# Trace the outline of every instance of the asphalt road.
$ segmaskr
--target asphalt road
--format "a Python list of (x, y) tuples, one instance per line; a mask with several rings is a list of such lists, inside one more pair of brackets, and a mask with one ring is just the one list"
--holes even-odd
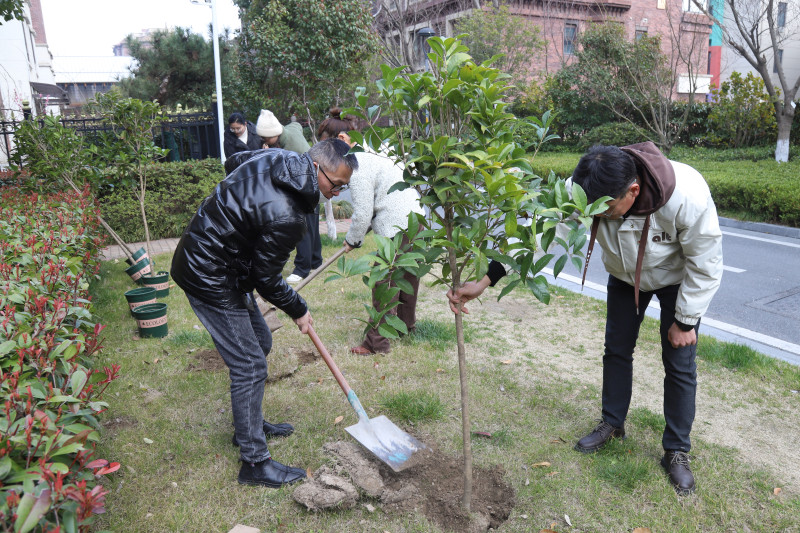
[[(710, 334), (723, 340), (747, 344), (764, 353), (800, 365), (800, 231), (761, 224), (749, 224), (721, 219), (723, 234), (723, 253), (725, 270), (720, 288), (710, 306), (701, 326), (701, 333)], [(603, 299), (607, 276), (599, 256), (595, 255), (587, 274), (587, 294)], [(570, 270), (559, 277), (558, 284), (574, 290), (580, 290), (580, 275)], [(657, 310), (657, 298), (652, 305)]]

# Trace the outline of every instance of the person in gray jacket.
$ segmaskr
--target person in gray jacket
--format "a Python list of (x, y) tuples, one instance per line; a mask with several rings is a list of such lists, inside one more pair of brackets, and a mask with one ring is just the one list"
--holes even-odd
[[(722, 273), (722, 237), (715, 206), (706, 183), (700, 174), (688, 165), (668, 160), (651, 141), (624, 147), (594, 146), (582, 157), (571, 179), (583, 188), (590, 202), (605, 196), (611, 196), (607, 211), (597, 216), (593, 222), (587, 259), (588, 264), (595, 239), (602, 247), (604, 266), (609, 273), (603, 369), (602, 416), (599, 424), (575, 445), (576, 450), (585, 453), (596, 452), (612, 438), (625, 438), (624, 422), (628, 412), (632, 391), (633, 353), (646, 308), (654, 295), (659, 298), (664, 379), (664, 413), (666, 424), (662, 439), (664, 454), (661, 462), (678, 494), (694, 492), (696, 482), (689, 466), (690, 434), (695, 415), (697, 338), (700, 322), (720, 284)], [(452, 310), (481, 294), (486, 286), (494, 284), (506, 272), (500, 264), (491, 264), (488, 275), (482, 280), (468, 283), (448, 296)]]

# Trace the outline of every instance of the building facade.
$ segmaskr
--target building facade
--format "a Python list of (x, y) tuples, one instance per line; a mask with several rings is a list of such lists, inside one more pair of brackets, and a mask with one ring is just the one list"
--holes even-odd
[[(709, 91), (712, 77), (709, 47), (713, 21), (698, 8), (692, 0), (511, 0), (504, 2), (511, 14), (519, 17), (520, 23), (537, 26), (546, 43), (544, 52), (531, 60), (529, 68), (532, 78), (555, 72), (572, 61), (580, 46), (580, 35), (593, 23), (617, 23), (623, 25), (626, 38), (633, 40), (644, 35), (660, 35), (663, 53), (673, 61), (680, 76), (676, 96), (685, 95), (691, 91), (704, 97)], [(457, 34), (458, 20), (469, 15), (477, 6), (488, 8), (497, 3), (461, 0), (408, 0), (404, 2), (376, 0), (373, 9), (376, 21), (385, 39), (400, 52), (401, 62), (421, 69), (422, 45), (425, 36), (436, 34), (449, 37)]]

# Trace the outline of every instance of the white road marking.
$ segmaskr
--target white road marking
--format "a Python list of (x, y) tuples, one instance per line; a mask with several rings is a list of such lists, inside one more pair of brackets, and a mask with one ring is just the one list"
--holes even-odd
[(723, 265), (723, 270), (726, 270), (735, 273), (741, 273), (746, 271), (745, 269), (741, 269), (736, 267), (732, 267), (727, 265)]
[[(754, 331), (743, 328), (710, 318), (704, 317), (702, 320), (702, 324), (767, 345), (796, 355), (800, 355), (800, 345), (789, 342)], [(593, 282), (587, 280), (584, 286), (598, 291), (607, 295), (607, 286)], [(558, 279), (562, 279), (580, 286), (581, 282), (581, 278), (567, 274), (561, 273)], [(655, 297), (650, 303), (648, 307), (656, 310), (660, 310), (660, 306)], [(554, 271), (548, 267), (541, 271), (552, 276)]]
[(722, 231), (723, 235), (748, 239), (759, 241), (796, 248), (800, 248), (800, 244), (798, 244), (787, 242), (771, 239), (740, 234), (726, 231)]

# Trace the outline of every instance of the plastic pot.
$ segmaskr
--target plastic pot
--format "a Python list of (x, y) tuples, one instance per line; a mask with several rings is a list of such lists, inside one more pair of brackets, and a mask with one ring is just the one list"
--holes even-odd
[(160, 271), (156, 274), (143, 275), (141, 278), (142, 282), (145, 287), (151, 287), (156, 289), (156, 298), (163, 298), (169, 295), (169, 273), (166, 271)]
[(125, 271), (131, 278), (134, 281), (141, 284), (141, 278), (142, 276), (151, 272), (151, 267), (149, 259), (145, 258), (135, 264), (127, 268)]
[(130, 265), (137, 263), (144, 258), (145, 259), (150, 259), (145, 248), (141, 246), (141, 248), (132, 254), (133, 260), (133, 263), (130, 259), (126, 258), (125, 261)]
[(137, 308), (143, 305), (157, 303), (157, 292), (155, 288), (149, 287), (141, 287), (125, 292), (125, 296), (130, 308), (131, 313), (133, 316), (133, 311)]
[(167, 314), (167, 304), (163, 303), (150, 303), (138, 307), (132, 312), (138, 323), (140, 337), (145, 338), (145, 337), (158, 338), (164, 337), (168, 335)]

